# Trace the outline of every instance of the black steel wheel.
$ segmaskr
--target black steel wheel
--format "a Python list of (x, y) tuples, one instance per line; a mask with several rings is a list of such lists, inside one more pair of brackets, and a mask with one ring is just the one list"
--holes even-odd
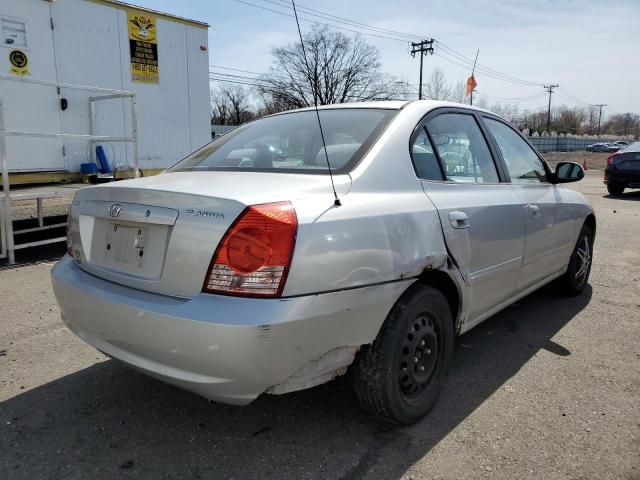
[(438, 362), (440, 337), (442, 333), (437, 331), (434, 320), (426, 313), (418, 317), (413, 324), (410, 324), (403, 341), (402, 354), (398, 375), (402, 394), (408, 403), (412, 403), (420, 397), (420, 393), (427, 387), (432, 377)]
[(364, 408), (373, 415), (387, 422), (403, 425), (414, 423), (428, 413), (437, 399), (447, 373), (452, 353), (454, 332), (450, 307), (444, 295), (435, 288), (417, 283), (408, 289), (393, 307), (373, 344), (362, 348), (354, 365), (354, 384), (357, 397)]

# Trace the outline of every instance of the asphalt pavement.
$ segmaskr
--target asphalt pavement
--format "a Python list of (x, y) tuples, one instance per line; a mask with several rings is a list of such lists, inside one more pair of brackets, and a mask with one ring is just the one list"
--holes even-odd
[(371, 419), (359, 409), (347, 376), (310, 390), (281, 396), (264, 395), (246, 408), (211, 403), (195, 395), (147, 377), (99, 354), (74, 336), (61, 322), (48, 277), (54, 258), (64, 253), (63, 248), (50, 249), (13, 268), (0, 268), (0, 478), (5, 479), (361, 479), (640, 479), (640, 190), (615, 199), (606, 195), (601, 172), (589, 172), (584, 181), (570, 185), (587, 196), (596, 209), (598, 222), (594, 261), (589, 288), (580, 296), (567, 299), (550, 286), (519, 301), (458, 339), (451, 372), (442, 396), (429, 416), (412, 427), (394, 428)]

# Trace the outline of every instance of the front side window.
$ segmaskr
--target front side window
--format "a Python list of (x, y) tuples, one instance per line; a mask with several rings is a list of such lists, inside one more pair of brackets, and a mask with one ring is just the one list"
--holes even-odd
[(474, 117), (468, 114), (446, 113), (437, 116), (427, 123), (427, 127), (439, 156), (445, 168), (446, 176), (448, 181), (467, 183), (499, 183), (499, 177), (490, 150)]
[(351, 170), (368, 150), (397, 112), (397, 110), (383, 109), (346, 108), (319, 111), (326, 145), (326, 156), (315, 111), (293, 112), (264, 118), (240, 127), (212, 142), (169, 169), (169, 171), (201, 171), (205, 170), (262, 171), (273, 170), (296, 173), (328, 173), (327, 157), (334, 173), (345, 173)]
[(512, 183), (517, 183), (521, 184), (547, 182), (546, 172), (542, 162), (533, 149), (511, 128), (503, 123), (493, 119), (485, 118), (484, 120), (487, 127), (494, 138), (499, 148), (507, 168)]

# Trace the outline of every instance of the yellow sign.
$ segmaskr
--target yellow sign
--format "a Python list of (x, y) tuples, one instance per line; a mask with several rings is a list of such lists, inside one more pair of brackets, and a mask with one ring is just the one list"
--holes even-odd
[(9, 53), (9, 57), (10, 67), (9, 72), (19, 76), (31, 75), (30, 74), (28, 62), (28, 58), (26, 54), (20, 50), (13, 50)]
[(146, 13), (133, 10), (127, 10), (129, 43), (130, 47), (132, 81), (140, 83), (159, 84), (159, 74), (157, 42), (157, 18)]

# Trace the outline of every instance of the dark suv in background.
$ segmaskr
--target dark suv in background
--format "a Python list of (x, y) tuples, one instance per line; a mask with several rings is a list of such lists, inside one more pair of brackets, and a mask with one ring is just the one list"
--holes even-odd
[(621, 195), (626, 188), (640, 188), (640, 142), (634, 142), (608, 157), (604, 175), (604, 182), (610, 195)]

